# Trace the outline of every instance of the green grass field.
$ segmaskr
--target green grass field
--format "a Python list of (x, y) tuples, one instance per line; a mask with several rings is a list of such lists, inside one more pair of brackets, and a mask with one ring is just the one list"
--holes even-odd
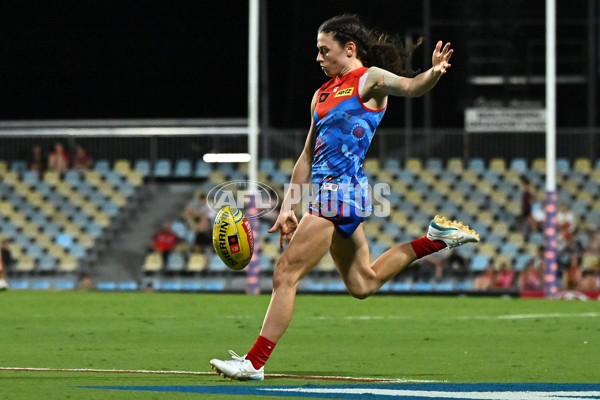
[[(520, 382), (599, 383), (600, 311), (598, 302), (561, 301), (485, 298), (376, 296), (361, 302), (347, 296), (300, 295), (297, 300), (295, 317), (290, 328), (275, 350), (266, 368), (267, 374), (319, 375), (408, 379), (458, 382)], [(269, 300), (268, 296), (148, 293), (41, 292), (6, 291), (0, 293), (0, 335), (2, 343), (0, 367), (75, 369), (211, 371), (208, 361), (214, 357), (227, 358), (229, 348), (243, 355), (256, 339)], [(0, 371), (0, 399), (178, 399), (195, 397), (191, 394), (82, 389), (75, 386), (226, 385), (275, 385), (336, 384), (331, 382), (270, 378), (261, 383), (229, 382), (218, 376), (163, 375), (65, 372), (28, 372)], [(228, 399), (226, 395), (201, 395), (208, 399)]]

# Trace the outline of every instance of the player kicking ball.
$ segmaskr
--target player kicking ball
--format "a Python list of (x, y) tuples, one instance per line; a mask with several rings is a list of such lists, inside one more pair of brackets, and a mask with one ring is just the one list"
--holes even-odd
[[(356, 15), (340, 15), (324, 22), (318, 30), (317, 43), (318, 52), (317, 60), (325, 74), (331, 78), (314, 94), (311, 105), (312, 121), (303, 150), (294, 167), (288, 192), (285, 197), (277, 220), (269, 232), (279, 231), (281, 249), (286, 239), (289, 243), (279, 259), (274, 273), (272, 297), (259, 335), (254, 345), (245, 356), (239, 356), (231, 350), (232, 360), (211, 359), (210, 363), (213, 369), (231, 380), (264, 380), (264, 365), (291, 322), (298, 283), (319, 261), (329, 251), (349, 293), (359, 299), (367, 298), (402, 270), (416, 260), (445, 248), (453, 248), (466, 243), (479, 241), (479, 235), (461, 223), (436, 216), (430, 224), (426, 235), (419, 239), (392, 247), (371, 264), (367, 239), (363, 229), (364, 215), (372, 209), (369, 194), (367, 177), (362, 170), (362, 165), (376, 128), (386, 111), (388, 96), (418, 97), (430, 91), (450, 66), (449, 61), (453, 52), (449, 43), (442, 47), (442, 41), (438, 42), (432, 56), (432, 68), (411, 78), (404, 77), (413, 73), (403, 69), (403, 62), (414, 49), (405, 49), (364, 26)], [(294, 212), (301, 187), (309, 182), (319, 188), (312, 203), (299, 224)]]

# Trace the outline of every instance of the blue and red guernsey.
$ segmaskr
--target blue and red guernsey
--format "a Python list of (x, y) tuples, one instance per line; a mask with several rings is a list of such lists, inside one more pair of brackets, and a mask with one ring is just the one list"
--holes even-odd
[[(362, 169), (363, 162), (375, 131), (385, 112), (386, 108), (375, 110), (369, 109), (362, 103), (359, 93), (359, 81), (369, 68), (363, 67), (352, 71), (341, 77), (332, 78), (321, 87), (317, 94), (317, 102), (314, 113), (315, 143), (312, 167), (312, 183), (321, 187), (324, 183), (329, 182), (339, 186), (338, 199), (348, 203), (361, 210), (371, 211), (371, 207), (368, 190), (368, 180)], [(321, 190), (320, 201), (328, 200), (332, 192)], [(360, 193), (355, 192), (360, 189)]]

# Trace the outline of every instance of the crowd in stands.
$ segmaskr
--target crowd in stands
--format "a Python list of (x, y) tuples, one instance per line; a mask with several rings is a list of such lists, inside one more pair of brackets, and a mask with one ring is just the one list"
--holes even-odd
[(205, 193), (201, 191), (197, 191), (192, 198), (185, 206), (181, 212), (178, 219), (171, 221), (165, 221), (159, 231), (154, 235), (150, 251), (160, 254), (162, 258), (163, 265), (166, 266), (170, 255), (175, 252), (183, 255), (188, 258), (193, 255), (202, 255), (209, 257), (212, 253), (212, 222), (216, 214), (208, 207)]
[(93, 160), (84, 147), (80, 144), (76, 144), (72, 152), (68, 152), (64, 145), (60, 142), (56, 142), (50, 151), (44, 152), (41, 145), (35, 144), (31, 150), (27, 162), (27, 167), (29, 171), (37, 172), (41, 175), (46, 171), (54, 171), (63, 174), (70, 170), (81, 171), (85, 171), (93, 166)]

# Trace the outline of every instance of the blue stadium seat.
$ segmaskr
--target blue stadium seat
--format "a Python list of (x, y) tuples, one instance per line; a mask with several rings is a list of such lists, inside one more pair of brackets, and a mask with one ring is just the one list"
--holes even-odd
[(176, 252), (172, 252), (168, 257), (167, 260), (166, 267), (165, 267), (167, 271), (174, 272), (179, 272), (184, 270), (186, 262), (184, 256), (180, 253)]
[(181, 159), (176, 162), (175, 169), (174, 173), (175, 177), (186, 178), (192, 175), (192, 165), (190, 160), (186, 159)]
[(159, 159), (155, 164), (153, 172), (155, 177), (169, 177), (171, 174), (172, 164), (171, 166), (171, 161), (167, 159)]
[(566, 175), (570, 173), (571, 169), (570, 162), (567, 158), (558, 158), (556, 161), (556, 171)]
[(11, 171), (19, 173), (23, 173), (28, 170), (27, 169), (27, 163), (23, 160), (14, 160), (16, 161), (12, 161), (10, 169)]
[(268, 174), (270, 174), (276, 170), (276, 168), (274, 160), (270, 159), (261, 159), (259, 163), (259, 169), (264, 172)]
[(23, 182), (27, 183), (28, 185), (33, 186), (38, 183), (39, 180), (39, 176), (37, 172), (33, 171), (25, 171), (22, 178)]
[(443, 170), (443, 165), (442, 161), (438, 158), (430, 158), (426, 160), (425, 165), (425, 169), (429, 170), (434, 173), (435, 173), (439, 172)]
[(520, 174), (524, 174), (528, 169), (527, 161), (523, 158), (515, 158), (510, 161), (510, 163), (509, 168), (514, 171)]
[(184, 223), (180, 221), (173, 221), (171, 224), (171, 229), (179, 238), (183, 239), (187, 238), (188, 229)]
[(513, 267), (514, 270), (518, 272), (522, 271), (527, 264), (529, 263), (532, 258), (529, 254), (518, 254), (516, 258)]
[(485, 255), (482, 254), (478, 254), (471, 258), (470, 267), (469, 267), (471, 271), (478, 272), (484, 271), (487, 267), (489, 263), (489, 258)]
[(469, 160), (467, 169), (475, 172), (480, 173), (484, 172), (486, 169), (485, 161), (481, 158), (473, 158)]
[(150, 163), (148, 160), (144, 159), (140, 159), (135, 161), (134, 170), (138, 172), (144, 177), (149, 176), (151, 171), (150, 167)]
[(499, 250), (500, 254), (508, 256), (512, 258), (516, 258), (518, 253), (518, 249), (516, 245), (513, 243), (508, 242), (510, 243), (505, 243)]
[(37, 270), (41, 272), (51, 272), (55, 270), (56, 268), (56, 261), (53, 256), (47, 255), (42, 255), (37, 265)]
[(71, 185), (75, 185), (81, 181), (79, 173), (75, 171), (69, 171), (65, 174), (64, 178), (64, 182), (65, 181), (71, 184)]
[(212, 172), (212, 167), (207, 163), (202, 160), (197, 160), (194, 172), (194, 176), (198, 178), (207, 178), (209, 177), (211, 172)]
[(95, 171), (102, 172), (106, 172), (110, 170), (110, 163), (108, 160), (104, 159), (101, 159), (96, 161), (93, 168)]
[(34, 258), (39, 259), (44, 255), (44, 251), (41, 246), (35, 243), (31, 243), (26, 246), (24, 250), (26, 254)]

